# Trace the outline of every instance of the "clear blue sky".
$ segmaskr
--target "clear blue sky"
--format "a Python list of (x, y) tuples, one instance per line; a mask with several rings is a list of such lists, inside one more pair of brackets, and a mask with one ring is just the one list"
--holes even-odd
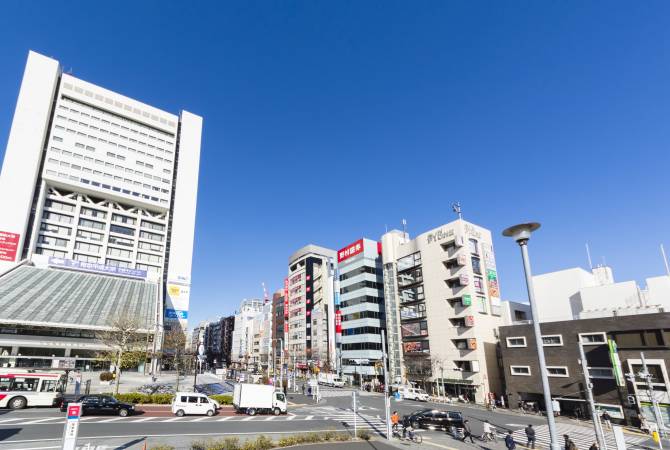
[(668, 200), (670, 125), (670, 2), (525, 1), (505, 2), (244, 1), (234, 2), (53, 2), (5, 1), (0, 4), (0, 157), (3, 153), (27, 53), (30, 48), (60, 60), (74, 75), (169, 111), (187, 109), (205, 117), (191, 303), (191, 323), (232, 312), (243, 297), (262, 296), (261, 281), (274, 290), (281, 286), (290, 253), (309, 242), (338, 249), (362, 236), (376, 238), (405, 218), (413, 235), (454, 219), (449, 204), (460, 199), (466, 218), (494, 231), (503, 298), (526, 299), (517, 245), (499, 236), (504, 226), (530, 219), (544, 223), (532, 242), (531, 253), (536, 273), (586, 264), (584, 243), (589, 241), (595, 261), (604, 256), (619, 280), (640, 279), (664, 272), (658, 244), (670, 246)]

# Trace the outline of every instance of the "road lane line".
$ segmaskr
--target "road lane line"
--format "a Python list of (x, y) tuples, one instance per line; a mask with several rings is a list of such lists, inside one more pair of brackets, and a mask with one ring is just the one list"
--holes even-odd
[(210, 418), (207, 416), (204, 417), (198, 418), (190, 420), (189, 422), (199, 422)]
[(18, 424), (15, 423), (14, 425), (27, 425), (43, 423), (43, 422), (56, 419), (57, 420), (62, 420), (64, 419), (60, 417), (56, 417), (54, 418), (47, 418), (35, 420), (32, 420)]
[(169, 422), (173, 422), (181, 420), (181, 418), (179, 417), (175, 417), (173, 418), (159, 421), (162, 423)]
[(314, 416), (312, 415), (308, 416), (303, 420), (312, 420)]
[(95, 423), (106, 423), (113, 422), (117, 421), (122, 420), (125, 418), (123, 417), (115, 417), (117, 418), (113, 418), (102, 420)]
[(31, 420), (31, 418), (27, 418), (21, 417), (23, 418), (18, 418), (6, 419), (0, 420), (0, 424), (13, 421), (26, 420)]
[(236, 416), (226, 416), (228, 417), (224, 417), (217, 420), (218, 421), (220, 422), (229, 420), (233, 418), (234, 417)]
[(294, 415), (290, 415), (292, 416), (288, 416), (286, 420), (289, 421), (293, 420), (298, 416)]
[(243, 421), (250, 421), (255, 417), (251, 416), (243, 419), (241, 420)]
[(266, 421), (270, 421), (275, 419), (277, 417), (275, 416), (272, 416), (268, 417), (264, 420)]
[(135, 423), (148, 421), (152, 419), (154, 419), (154, 417), (144, 417), (146, 418), (141, 418), (130, 421), (128, 422), (131, 423)]

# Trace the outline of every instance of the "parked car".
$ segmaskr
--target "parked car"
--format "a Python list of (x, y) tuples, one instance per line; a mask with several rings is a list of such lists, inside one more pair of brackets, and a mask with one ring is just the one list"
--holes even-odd
[(59, 409), (63, 412), (66, 412), (68, 403), (82, 403), (82, 415), (109, 414), (119, 415), (119, 416), (123, 417), (131, 415), (135, 413), (135, 406), (130, 404), (120, 402), (113, 397), (108, 395), (85, 395), (80, 397), (74, 402), (63, 401)]
[(172, 413), (180, 417), (188, 414), (213, 416), (220, 406), (215, 400), (209, 398), (203, 394), (191, 392), (178, 392), (173, 399), (171, 408)]
[(414, 428), (424, 428), (450, 430), (450, 427), (463, 428), (463, 423), (464, 419), (462, 413), (455, 411), (448, 411), (432, 409), (426, 409), (422, 410), (418, 410), (403, 418), (403, 424), (410, 425)]

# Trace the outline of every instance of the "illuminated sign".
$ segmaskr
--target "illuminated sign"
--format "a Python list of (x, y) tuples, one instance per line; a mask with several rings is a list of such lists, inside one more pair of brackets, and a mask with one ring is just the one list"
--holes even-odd
[(364, 239), (360, 239), (338, 251), (338, 263), (357, 255), (363, 252), (364, 247), (363, 240)]

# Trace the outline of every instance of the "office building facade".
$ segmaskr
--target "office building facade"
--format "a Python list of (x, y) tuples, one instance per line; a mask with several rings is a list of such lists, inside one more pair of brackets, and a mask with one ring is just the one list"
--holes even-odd
[(294, 253), (289, 259), (288, 282), (288, 307), (285, 311), (285, 319), (288, 324), (288, 330), (285, 334), (288, 360), (293, 368), (303, 371), (315, 366), (328, 369), (335, 366), (335, 322), (333, 281), (336, 257), (336, 251), (313, 245), (307, 245)]
[(336, 311), (336, 337), (340, 355), (341, 373), (355, 382), (383, 381), (381, 332), (386, 326), (384, 312), (383, 275), (380, 245), (375, 241), (363, 238), (337, 251), (339, 282), (339, 307)]
[(264, 303), (262, 299), (245, 299), (241, 302), (239, 311), (235, 314), (234, 325), (234, 329), (232, 335), (232, 342), (231, 361), (236, 368), (241, 368), (245, 369), (254, 363), (253, 346), (254, 329), (253, 325), (255, 317), (262, 312)]
[(471, 223), (459, 219), (410, 239), (407, 233), (394, 230), (387, 233), (381, 239), (384, 276), (384, 294), (386, 298), (386, 326), (388, 331), (390, 372), (395, 382), (414, 382), (434, 390), (482, 403), (491, 393), (499, 395), (502, 389), (496, 354), (497, 337), (496, 330), (503, 323), (500, 292), (491, 235), (490, 231)]

